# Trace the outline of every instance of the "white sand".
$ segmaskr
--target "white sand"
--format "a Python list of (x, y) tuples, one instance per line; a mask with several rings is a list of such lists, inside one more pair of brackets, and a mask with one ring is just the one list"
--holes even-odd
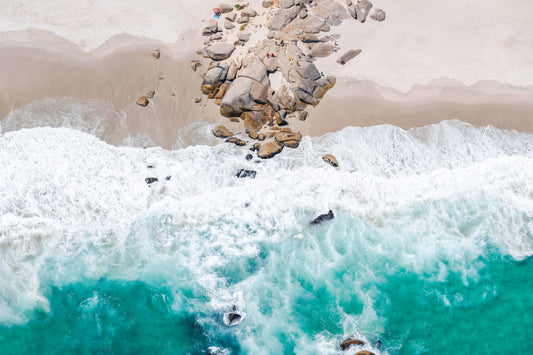
[[(424, 84), (441, 77), (451, 78), (469, 84), (482, 80), (492, 80), (515, 85), (528, 86), (533, 84), (533, 2), (526, 0), (445, 0), (373, 0), (375, 7), (385, 9), (388, 18), (381, 24), (369, 19), (364, 25), (352, 20), (345, 21), (340, 27), (334, 27), (332, 31), (343, 35), (339, 41), (342, 49), (359, 48), (363, 50), (361, 55), (344, 67), (334, 64), (336, 56), (319, 60), (319, 67), (328, 74), (361, 80), (368, 80), (406, 92), (415, 84)], [(0, 0), (0, 42), (10, 39), (20, 40), (39, 40), (34, 33), (25, 37), (19, 33), (9, 32), (30, 29), (49, 31), (67, 39), (86, 51), (93, 50), (115, 35), (124, 33), (171, 43), (177, 42), (187, 30), (201, 28), (203, 19), (208, 18), (211, 8), (218, 5), (220, 0), (159, 0), (154, 2), (137, 0), (54, 0), (24, 1)], [(265, 10), (260, 6), (261, 0), (250, 0), (249, 3), (261, 13)]]

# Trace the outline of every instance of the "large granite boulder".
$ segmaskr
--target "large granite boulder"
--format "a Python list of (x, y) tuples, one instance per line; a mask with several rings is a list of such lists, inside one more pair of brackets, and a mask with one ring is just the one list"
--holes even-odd
[(252, 79), (258, 82), (269, 86), (269, 82), (267, 70), (264, 64), (257, 56), (252, 54), (248, 54), (247, 56), (242, 59), (242, 66), (237, 75), (237, 77), (247, 77)]
[(370, 1), (366, 0), (359, 0), (355, 5), (356, 15), (356, 19), (361, 23), (365, 22), (366, 18), (369, 14), (371, 9), (372, 9), (373, 5)]
[(206, 53), (208, 57), (212, 59), (218, 61), (223, 60), (229, 58), (235, 49), (235, 46), (231, 44), (222, 42), (211, 43), (206, 49)]
[(257, 11), (250, 7), (246, 7), (246, 8), (242, 10), (241, 14), (243, 15), (241, 16), (246, 16), (250, 18), (251, 17), (256, 17), (257, 15)]
[(210, 93), (214, 93), (219, 87), (226, 79), (228, 69), (228, 65), (226, 63), (222, 63), (209, 70), (204, 77), (201, 88), (203, 94), (209, 95)]
[(218, 22), (216, 19), (212, 18), (211, 18), (208, 23), (208, 24), (202, 31), (202, 35), (205, 36), (209, 36), (214, 34), (218, 32), (219, 31)]
[(279, 9), (274, 15), (267, 25), (267, 28), (272, 31), (280, 31), (286, 27), (290, 22), (296, 18), (300, 10), (300, 7), (293, 7), (289, 9)]
[(288, 9), (294, 6), (295, 5), (294, 0), (281, 0), (280, 3), (280, 7), (283, 9)]
[(265, 159), (271, 158), (280, 153), (283, 149), (283, 145), (280, 144), (275, 142), (267, 142), (261, 146), (257, 154), (260, 158)]
[(220, 11), (222, 14), (231, 12), (233, 9), (234, 8), (230, 5), (225, 3), (221, 3), (218, 7)]
[(249, 111), (254, 109), (256, 105), (251, 94), (252, 85), (258, 82), (248, 77), (237, 77), (232, 83), (226, 92), (220, 104), (220, 110), (221, 114), (227, 117), (238, 117), (245, 111)]
[(309, 80), (318, 80), (321, 76), (321, 75), (315, 64), (311, 62), (300, 60), (302, 61), (297, 61), (297, 65), (295, 67), (297, 73), (303, 78)]
[(337, 26), (341, 24), (343, 20), (347, 19), (351, 16), (343, 5), (336, 1), (325, 1), (320, 3), (315, 7), (312, 8), (312, 12), (319, 17), (325, 20), (329, 25)]

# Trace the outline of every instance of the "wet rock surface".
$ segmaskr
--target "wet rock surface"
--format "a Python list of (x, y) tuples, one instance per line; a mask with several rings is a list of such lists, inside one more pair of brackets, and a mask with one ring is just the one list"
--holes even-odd
[[(333, 211), (331, 210), (329, 210), (329, 212), (325, 214), (322, 214), (315, 218), (309, 223), (312, 225), (317, 225), (329, 220), (332, 220), (334, 217)], [(341, 346), (342, 348), (342, 345)]]

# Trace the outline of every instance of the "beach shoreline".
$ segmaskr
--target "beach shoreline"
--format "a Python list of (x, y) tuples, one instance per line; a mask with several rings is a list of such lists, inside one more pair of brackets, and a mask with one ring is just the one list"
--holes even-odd
[[(158, 145), (169, 150), (178, 138), (178, 130), (196, 122), (222, 123), (235, 132), (243, 131), (242, 125), (220, 115), (218, 106), (202, 95), (200, 88), (203, 74), (209, 66), (209, 61), (196, 52), (201, 49), (201, 38), (198, 33), (190, 32), (176, 43), (171, 44), (125, 35), (115, 36), (94, 51), (86, 53), (68, 41), (56, 37), (54, 41), (26, 43), (4, 42), (0, 47), (0, 80), (3, 92), (0, 98), (0, 116), (3, 121), (13, 111), (34, 101), (52, 97), (71, 97), (79, 99), (99, 99), (109, 101), (118, 109), (126, 112), (129, 134), (146, 134)], [(406, 93), (368, 81), (361, 81), (340, 77), (335, 85), (315, 107), (307, 107), (310, 114), (306, 121), (290, 118), (290, 126), (304, 135), (317, 136), (340, 130), (348, 126), (371, 126), (389, 124), (406, 129), (437, 123), (445, 120), (458, 119), (476, 126), (490, 126), (533, 133), (533, 88), (507, 85), (488, 81), (468, 86), (453, 80), (439, 79), (425, 85), (418, 85)], [(138, 106), (134, 101), (154, 89), (156, 94), (147, 107)], [(191, 60), (198, 60), (203, 64), (195, 72), (191, 67)], [(161, 53), (160, 59), (153, 58), (152, 52), (158, 48)], [(194, 100), (198, 98), (203, 98), (199, 104)]]

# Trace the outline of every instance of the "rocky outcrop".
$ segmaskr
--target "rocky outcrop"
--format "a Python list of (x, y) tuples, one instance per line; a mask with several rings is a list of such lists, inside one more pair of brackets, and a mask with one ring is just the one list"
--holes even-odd
[(333, 155), (329, 154), (327, 154), (323, 156), (323, 160), (327, 163), (334, 167), (338, 167), (338, 163), (336, 159)]
[(254, 109), (254, 102), (251, 93), (250, 93), (254, 80), (248, 77), (237, 77), (232, 83), (226, 92), (226, 93), (220, 104), (220, 111), (223, 116), (230, 117), (237, 117), (246, 111), (250, 111)]
[(229, 58), (235, 49), (235, 46), (231, 44), (222, 42), (217, 42), (209, 45), (206, 49), (206, 53), (208, 57), (216, 61), (220, 61)]
[(222, 138), (228, 138), (232, 136), (233, 134), (233, 133), (229, 131), (226, 127), (222, 125), (219, 125), (212, 129), (212, 132), (215, 137)]
[(280, 144), (275, 142), (270, 142), (263, 144), (260, 148), (258, 152), (258, 156), (263, 159), (266, 159), (271, 158), (278, 154), (282, 151), (283, 147), (284, 146)]
[(328, 24), (333, 26), (337, 26), (341, 24), (343, 20), (350, 18), (350, 15), (346, 9), (343, 5), (336, 1), (323, 1), (316, 6), (312, 8), (312, 12), (319, 17), (325, 20)]
[(354, 50), (356, 49), (351, 49), (344, 53), (340, 56), (339, 57), (336, 62), (343, 65), (347, 63), (361, 53), (361, 51), (360, 49)]
[(322, 214), (315, 218), (310, 222), (311, 225), (315, 225), (320, 224), (328, 220), (330, 220), (334, 218), (334, 214), (333, 214), (332, 210), (328, 210), (330, 211), (326, 214)]
[(290, 22), (296, 18), (300, 10), (300, 9), (296, 7), (291, 7), (293, 8), (287, 9), (282, 8), (276, 11), (274, 15), (267, 25), (267, 28), (272, 31), (279, 31), (285, 28)]
[(345, 351), (345, 350), (349, 349), (352, 345), (356, 346), (360, 345), (364, 345), (364, 342), (356, 339), (347, 339), (342, 342), (340, 346), (341, 350)]

